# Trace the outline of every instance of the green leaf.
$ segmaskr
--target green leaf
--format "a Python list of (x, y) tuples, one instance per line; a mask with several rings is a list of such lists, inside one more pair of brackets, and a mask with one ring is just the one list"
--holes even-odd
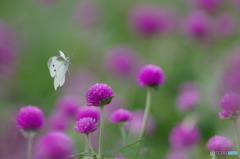
[(105, 156), (103, 155), (108, 155), (115, 152), (122, 150), (131, 146), (143, 140), (141, 139), (139, 140), (138, 140), (128, 145), (118, 148), (111, 149), (106, 151), (101, 155)]
[(96, 155), (90, 152), (84, 152), (74, 155), (69, 156), (69, 157), (74, 158), (75, 157), (88, 156), (94, 156)]
[(101, 105), (106, 105), (111, 103), (112, 99), (114, 96), (106, 98), (101, 101)]

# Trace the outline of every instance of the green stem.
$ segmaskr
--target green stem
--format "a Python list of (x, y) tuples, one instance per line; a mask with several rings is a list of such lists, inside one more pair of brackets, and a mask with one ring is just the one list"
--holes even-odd
[[(237, 119), (233, 119), (234, 127), (234, 131), (237, 148), (237, 151), (240, 152), (240, 151), (239, 147), (240, 149), (239, 145), (238, 134), (237, 122)], [(240, 159), (240, 153), (238, 153), (238, 159)]]
[(147, 97), (146, 102), (144, 114), (143, 121), (141, 128), (139, 139), (142, 139), (144, 136), (146, 131), (146, 127), (149, 115), (150, 109), (151, 94), (151, 89), (149, 86), (147, 92)]
[(31, 158), (32, 154), (32, 144), (33, 138), (35, 134), (34, 132), (28, 132), (28, 138), (27, 136), (28, 146), (28, 153), (27, 157), (28, 155), (27, 159), (31, 159), (32, 157)]
[(89, 134), (86, 134), (87, 142), (88, 146), (92, 153), (96, 155), (96, 153), (93, 148), (91, 143), (90, 136)]
[(121, 133), (123, 144), (124, 146), (126, 143), (126, 133), (122, 124), (120, 125), (119, 126)]
[(100, 120), (100, 127), (99, 142), (99, 147), (98, 154), (97, 158), (100, 159), (102, 159), (101, 154), (102, 156), (103, 141), (103, 133), (104, 119), (104, 106), (100, 106), (101, 119)]

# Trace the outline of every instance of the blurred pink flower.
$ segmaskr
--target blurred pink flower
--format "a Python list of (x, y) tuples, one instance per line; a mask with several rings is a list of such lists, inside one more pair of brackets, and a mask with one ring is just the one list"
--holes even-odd
[(209, 139), (206, 145), (206, 147), (210, 152), (211, 150), (218, 151), (229, 151), (233, 150), (233, 145), (232, 141), (225, 137), (219, 136), (213, 136), (213, 137)]
[(197, 105), (199, 101), (199, 93), (197, 88), (197, 84), (193, 82), (187, 82), (183, 84), (180, 87), (180, 92), (177, 99), (177, 106), (180, 111), (184, 111), (184, 112), (189, 110), (194, 107), (197, 106)]
[(18, 52), (18, 48), (16, 38), (14, 34), (11, 30), (4, 22), (0, 20), (0, 79), (6, 79), (6, 75), (12, 75), (14, 72), (15, 63), (17, 56)]
[(140, 60), (135, 51), (130, 46), (122, 44), (114, 46), (107, 51), (107, 53), (104, 58), (104, 62), (102, 62), (106, 65), (104, 66), (107, 71), (108, 72), (119, 77), (124, 77), (132, 75), (132, 76), (137, 73), (137, 70), (140, 66)]
[(97, 121), (99, 121), (101, 116), (100, 113), (100, 112), (99, 108), (97, 108), (93, 106), (81, 106), (78, 110), (76, 114), (76, 119), (77, 121), (82, 118), (89, 117), (90, 117), (96, 120)]
[(77, 23), (81, 26), (86, 27), (86, 28), (95, 26), (99, 24), (99, 22), (101, 15), (101, 10), (100, 6), (97, 1), (91, 0), (82, 0), (84, 1), (80, 1), (77, 5), (74, 12), (74, 16)]
[(216, 36), (224, 37), (226, 36), (233, 35), (236, 31), (236, 20), (233, 15), (232, 15), (228, 13), (222, 13), (220, 14), (216, 17), (214, 25), (214, 29)]
[(146, 36), (151, 36), (168, 31), (173, 26), (170, 24), (173, 24), (173, 13), (160, 8), (156, 5), (149, 3), (141, 3), (137, 5), (131, 10), (129, 17), (129, 24), (131, 28), (135, 33)]
[(240, 70), (239, 72), (240, 66), (240, 48), (237, 47), (237, 48), (232, 51), (225, 57), (223, 62), (225, 67), (223, 70), (222, 74), (219, 79), (220, 79), (218, 86), (218, 89), (216, 90), (220, 96), (221, 96), (228, 92), (236, 92), (236, 93), (240, 92)]
[[(132, 112), (133, 114), (133, 116), (132, 120), (127, 123), (126, 123), (125, 127), (130, 133), (134, 134), (139, 135), (139, 131), (141, 128), (143, 120), (144, 112), (143, 110), (136, 110)], [(154, 131), (155, 127), (155, 123), (154, 119), (152, 115), (150, 115), (148, 119), (147, 125), (146, 128), (146, 132), (147, 134), (151, 134)]]
[(65, 131), (70, 127), (70, 122), (71, 122), (67, 116), (66, 115), (66, 114), (60, 111), (55, 111), (49, 116), (48, 121), (47, 123), (50, 130)]
[(205, 12), (197, 10), (195, 10), (191, 12), (184, 18), (182, 25), (182, 29), (183, 33), (184, 33), (191, 38), (199, 40), (203, 40), (204, 41), (209, 40), (212, 35), (211, 35), (213, 30), (212, 29), (213, 26), (212, 21), (208, 15)]
[(198, 7), (197, 8), (205, 10), (211, 12), (217, 10), (221, 5), (223, 1), (221, 0), (191, 0), (194, 6)]
[(174, 127), (171, 131), (169, 137), (169, 139), (171, 146), (174, 150), (178, 150), (185, 149), (197, 144), (199, 141), (200, 137), (200, 133), (197, 127), (193, 125), (191, 125), (187, 123), (180, 123)]
[(75, 95), (66, 95), (64, 96), (63, 96), (59, 99), (57, 103), (57, 107), (58, 111), (60, 111), (64, 114), (70, 117), (75, 117), (76, 115), (76, 111), (77, 113), (78, 108), (80, 105), (79, 97)]

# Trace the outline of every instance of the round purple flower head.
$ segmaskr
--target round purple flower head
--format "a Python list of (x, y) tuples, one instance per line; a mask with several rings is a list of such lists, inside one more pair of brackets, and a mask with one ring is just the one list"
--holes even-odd
[(233, 145), (232, 141), (225, 137), (219, 136), (215, 136), (211, 138), (210, 138), (207, 143), (206, 146), (206, 147), (210, 152), (211, 150), (218, 151), (231, 151), (233, 149)]
[(194, 38), (198, 40), (205, 40), (209, 39), (210, 35), (212, 31), (212, 22), (211, 20), (205, 12), (199, 11), (195, 11), (193, 12), (192, 12), (187, 16), (183, 22), (183, 32), (189, 36), (190, 37)]
[(177, 150), (186, 148), (198, 143), (200, 136), (200, 134), (198, 128), (196, 126), (190, 125), (183, 123), (181, 123), (172, 129), (172, 130), (170, 134), (170, 143), (172, 147), (173, 148)]
[(77, 121), (75, 126), (73, 127), (77, 129), (76, 131), (82, 133), (88, 134), (93, 132), (97, 130), (97, 126), (98, 124), (94, 118), (88, 117), (84, 117), (86, 118), (82, 118)]
[(115, 111), (114, 111), (111, 116), (110, 121), (114, 123), (127, 122), (131, 120), (132, 120), (132, 116), (133, 116), (131, 112), (127, 110), (123, 109), (119, 109)]
[(139, 72), (137, 81), (139, 82), (139, 86), (155, 86), (164, 84), (165, 80), (165, 76), (161, 68), (155, 65), (153, 65), (149, 64), (151, 65), (147, 65), (141, 68), (140, 72)]
[(36, 149), (35, 155), (36, 159), (65, 159), (69, 158), (67, 156), (72, 154), (73, 143), (72, 142), (70, 138), (64, 133), (56, 131), (52, 131), (47, 134), (40, 139), (37, 144)]
[(110, 103), (114, 95), (114, 93), (111, 87), (108, 85), (104, 83), (96, 83), (95, 85), (91, 86), (87, 92), (86, 93), (85, 97), (88, 104), (88, 106), (101, 106), (106, 105)]
[(222, 98), (219, 106), (223, 109), (221, 110), (223, 111), (219, 112), (219, 117), (222, 119), (226, 119), (224, 118), (230, 117), (235, 115), (239, 115), (240, 111), (240, 95), (235, 93), (229, 93), (227, 94)]
[(18, 128), (26, 130), (34, 131), (38, 130), (42, 128), (44, 123), (44, 115), (42, 111), (38, 107), (34, 106), (24, 106), (26, 107), (22, 107), (18, 113), (17, 117), (17, 121)]
[(87, 117), (90, 117), (96, 120), (96, 122), (99, 121), (100, 117), (100, 113), (99, 109), (95, 107), (83, 106), (82, 108), (81, 106), (77, 112), (76, 117), (77, 120)]

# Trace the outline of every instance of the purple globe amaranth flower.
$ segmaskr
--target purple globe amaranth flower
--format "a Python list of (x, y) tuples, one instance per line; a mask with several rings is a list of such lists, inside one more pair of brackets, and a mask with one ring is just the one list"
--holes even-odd
[(219, 136), (215, 136), (211, 138), (210, 138), (207, 143), (206, 146), (206, 147), (210, 152), (211, 150), (218, 151), (229, 151), (233, 150), (233, 145), (232, 141), (225, 137)]
[(90, 106), (92, 107), (86, 106), (82, 106), (84, 107), (80, 107), (77, 112), (76, 117), (77, 121), (80, 119), (87, 117), (91, 117), (91, 118), (95, 119), (96, 122), (99, 121), (100, 117), (100, 112), (98, 108), (94, 107)]
[(188, 82), (181, 85), (180, 89), (181, 87), (180, 93), (177, 99), (177, 106), (179, 110), (183, 111), (187, 111), (194, 107), (198, 104), (199, 100), (199, 94), (196, 83), (190, 82)]
[[(142, 110), (137, 110), (133, 111), (133, 116), (132, 120), (128, 122), (124, 125), (125, 129), (127, 129), (131, 134), (135, 135), (139, 135), (139, 130), (141, 129), (144, 115), (144, 111)], [(146, 128), (146, 132), (147, 134), (151, 134), (154, 131), (155, 127), (155, 121), (152, 115), (150, 113), (147, 123)]]
[(58, 102), (57, 104), (59, 111), (61, 111), (68, 116), (75, 116), (76, 113), (78, 108), (80, 105), (80, 103), (78, 97), (71, 95), (66, 95), (68, 96), (61, 97)]
[(22, 107), (18, 113), (17, 117), (17, 121), (18, 128), (28, 131), (34, 131), (38, 130), (42, 128), (44, 124), (44, 115), (41, 109), (37, 108), (39, 107), (29, 105), (29, 106)]
[(116, 75), (121, 77), (121, 76), (125, 78), (127, 76), (134, 74), (138, 68), (141, 62), (140, 61), (137, 56), (136, 52), (129, 46), (122, 44), (120, 44), (113, 47), (108, 50), (106, 55), (104, 59), (105, 67), (111, 74)]
[(200, 133), (197, 127), (193, 125), (186, 123), (180, 123), (171, 130), (169, 138), (171, 146), (173, 149), (178, 150), (185, 149), (198, 143), (200, 138)]
[(69, 155), (70, 155), (74, 152), (72, 152), (73, 146), (72, 140), (64, 133), (56, 131), (52, 131), (43, 136), (38, 142), (36, 147), (35, 158), (38, 159), (67, 159)]
[(222, 119), (239, 115), (240, 111), (240, 95), (235, 93), (229, 93), (222, 97), (219, 107), (220, 106), (222, 108), (222, 112), (219, 112), (219, 117)]
[(88, 0), (82, 0), (84, 1), (80, 1), (80, 3), (78, 3), (74, 12), (74, 17), (77, 23), (79, 23), (79, 25), (84, 27), (87, 28), (92, 27), (98, 25), (101, 17), (101, 10), (100, 5), (96, 2), (98, 1)]
[(203, 40), (203, 41), (207, 40), (211, 37), (212, 31), (213, 26), (212, 21), (208, 15), (204, 12), (200, 11), (197, 10), (197, 11), (190, 12), (184, 20), (183, 19), (182, 28), (183, 32), (190, 37), (199, 40)]
[(73, 127), (77, 129), (76, 131), (81, 133), (88, 134), (93, 132), (97, 130), (97, 126), (98, 124), (94, 118), (88, 117), (84, 117), (86, 118), (82, 118), (77, 121), (75, 126)]
[(114, 123), (128, 122), (128, 121), (132, 120), (133, 115), (132, 114), (130, 111), (123, 109), (119, 109), (115, 111), (114, 111), (111, 116), (110, 121)]
[(155, 65), (150, 65), (152, 64), (148, 65), (147, 65), (141, 68), (140, 72), (139, 72), (137, 81), (139, 82), (139, 86), (156, 86), (164, 84), (165, 80), (165, 76), (161, 68)]
[(224, 37), (232, 35), (236, 32), (236, 20), (234, 16), (228, 13), (222, 13), (218, 15), (215, 20), (214, 25), (214, 30), (217, 37)]
[(109, 104), (114, 96), (114, 93), (112, 88), (108, 85), (104, 83), (96, 83), (95, 85), (91, 86), (87, 92), (86, 93), (85, 97), (88, 104), (88, 106), (101, 106)]
[(144, 4), (139, 4), (134, 7), (131, 12), (129, 18), (129, 24), (132, 30), (137, 33), (141, 35), (148, 36), (156, 35), (156, 34), (164, 32), (168, 30), (169, 28), (169, 23), (173, 22), (172, 21), (168, 19), (168, 17), (165, 12), (155, 5), (153, 4), (142, 3)]
[(222, 0), (190, 0), (193, 1), (194, 5), (198, 8), (203, 9), (210, 12), (217, 10), (221, 5), (222, 4)]

